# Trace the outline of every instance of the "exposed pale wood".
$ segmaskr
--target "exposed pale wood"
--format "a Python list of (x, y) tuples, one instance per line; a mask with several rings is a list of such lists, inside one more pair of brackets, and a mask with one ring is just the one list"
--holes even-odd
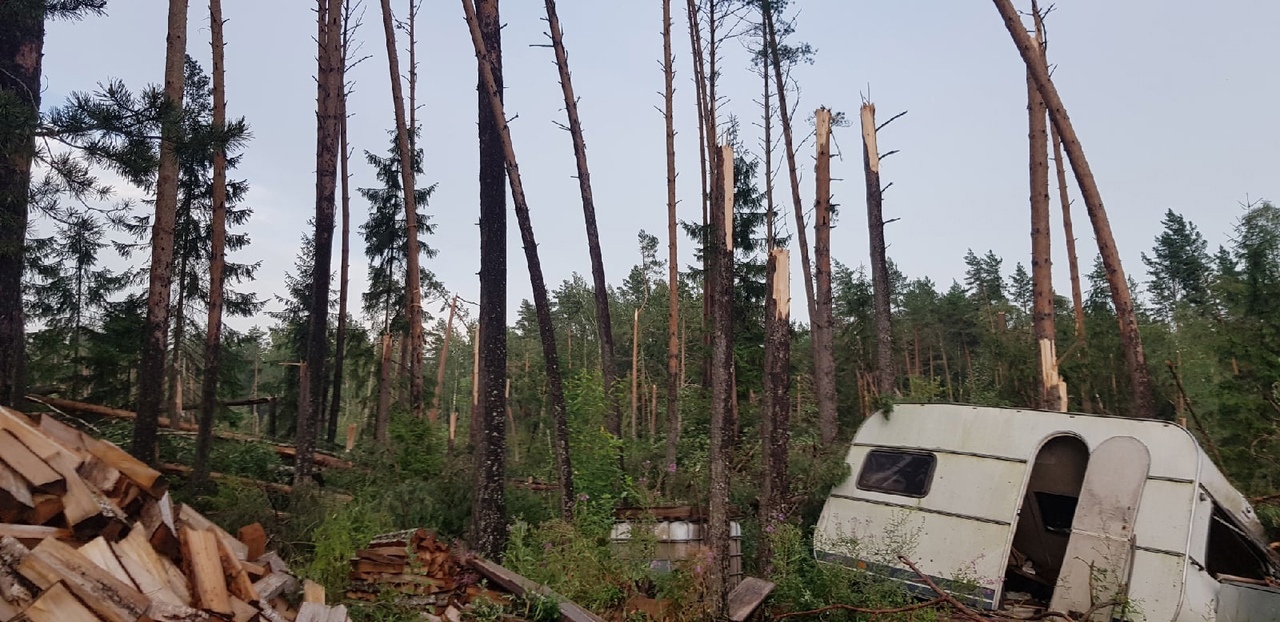
[(30, 604), (34, 596), (25, 584), (18, 578), (18, 567), (29, 553), (27, 547), (13, 537), (0, 537), (0, 603), (9, 603), (19, 610)]
[(254, 584), (254, 588), (258, 593), (263, 601), (268, 601), (282, 594), (296, 592), (300, 587), (296, 578), (284, 572), (277, 571), (268, 575)]
[(82, 463), (77, 472), (87, 483), (101, 491), (112, 491), (121, 483), (122, 473), (97, 458), (91, 456)]
[(256, 522), (240, 528), (237, 534), (237, 539), (246, 545), (247, 549), (247, 560), (257, 560), (266, 552), (267, 536), (264, 529), (261, 524)]
[(147, 618), (153, 622), (209, 622), (215, 619), (211, 615), (205, 612), (191, 607), (162, 602), (152, 602), (147, 611)]
[(29, 482), (33, 487), (58, 492), (65, 490), (62, 476), (42, 460), (15, 436), (7, 430), (0, 430), (0, 460), (15, 472)]
[(25, 478), (2, 462), (0, 462), (0, 491), (6, 492), (17, 503), (24, 507), (29, 509), (34, 507), (34, 501), (28, 483)]
[(275, 552), (271, 551), (259, 557), (256, 561), (266, 566), (270, 572), (277, 572), (291, 574), (290, 568), (284, 560)]
[(62, 583), (56, 583), (48, 589), (24, 612), (27, 619), (31, 622), (99, 622), (99, 618)]
[(122, 582), (135, 588), (138, 588), (119, 560), (106, 539), (101, 536), (78, 548), (79, 552), (95, 564)]
[(255, 607), (234, 596), (232, 596), (231, 601), (233, 612), (233, 622), (249, 622), (257, 615), (259, 610)]
[(63, 512), (69, 525), (74, 527), (91, 518), (98, 516), (102, 511), (97, 498), (76, 471), (76, 466), (69, 454), (52, 456), (48, 464), (65, 479), (65, 493), (62, 497), (64, 508)]
[(605, 622), (602, 618), (557, 594), (549, 588), (530, 580), (490, 561), (477, 557), (470, 560), (470, 564), (481, 574), (497, 585), (517, 596), (521, 596), (527, 593), (537, 594), (558, 600), (561, 619), (567, 622)]
[(60, 581), (96, 613), (109, 622), (135, 622), (144, 616), (149, 604), (149, 599), (133, 587), (117, 579), (66, 544), (54, 539), (45, 539), (19, 564), (19, 573), (43, 589), (49, 589)]
[(217, 536), (214, 532), (182, 526), (179, 533), (183, 549), (184, 562), (189, 569), (198, 606), (216, 613), (229, 616), (232, 611), (221, 561)]
[(171, 496), (167, 492), (158, 499), (149, 501), (143, 505), (139, 518), (142, 527), (145, 531), (152, 547), (158, 552), (173, 558), (180, 558), (180, 545), (178, 541), (175, 513)]
[(175, 605), (187, 605), (191, 603), (190, 598), (174, 590), (164, 564), (156, 553), (150, 546), (142, 530), (134, 529), (123, 539), (111, 545), (118, 559), (140, 591), (153, 602), (165, 602)]
[(178, 513), (179, 520), (186, 523), (193, 529), (211, 531), (220, 539), (234, 552), (236, 559), (243, 561), (247, 559), (248, 547), (225, 531), (201, 515), (188, 505), (182, 504)]
[(250, 602), (256, 601), (260, 598), (247, 572), (223, 540), (218, 540), (220, 557), (226, 579), (226, 584), (233, 595)]
[(85, 445), (88, 452), (95, 457), (119, 471), (154, 497), (163, 495), (166, 487), (161, 477), (160, 472), (133, 457), (117, 446), (107, 441), (85, 437)]
[(26, 416), (4, 407), (0, 407), (0, 428), (8, 431), (16, 437), (34, 453), (47, 463), (53, 455), (65, 455), (73, 461), (75, 466), (79, 466), (80, 459), (72, 453), (39, 431)]
[(74, 427), (46, 414), (41, 414), (38, 419), (38, 429), (68, 450), (83, 458), (88, 454), (84, 444), (84, 436), (82, 432)]
[(33, 498), (33, 508), (23, 517), (23, 522), (33, 525), (42, 525), (63, 512), (64, 506), (62, 498), (58, 495), (43, 493), (34, 493)]
[(324, 586), (308, 579), (303, 581), (303, 603), (316, 603), (322, 605), (326, 604), (326, 598)]
[(7, 524), (0, 524), (0, 537), (11, 537), (20, 540), (38, 540), (46, 538), (65, 539), (72, 537), (72, 533), (70, 529), (48, 526), (38, 526), (19, 524)]
[(733, 622), (745, 622), (759, 607), (769, 595), (775, 587), (774, 583), (753, 577), (746, 577), (733, 589), (728, 598), (728, 605), (729, 619)]

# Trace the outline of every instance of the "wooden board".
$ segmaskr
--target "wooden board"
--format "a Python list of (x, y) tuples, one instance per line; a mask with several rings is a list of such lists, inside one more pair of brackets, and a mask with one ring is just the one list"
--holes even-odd
[(99, 516), (102, 512), (102, 508), (99, 503), (99, 495), (94, 494), (76, 471), (78, 464), (69, 455), (57, 454), (50, 458), (48, 464), (65, 478), (66, 482), (65, 486), (66, 492), (62, 497), (64, 506), (63, 512), (69, 525), (74, 527), (92, 518)]
[[(0, 537), (0, 597), (0, 601), (4, 601), (17, 610), (21, 610), (32, 602), (34, 596), (23, 581), (19, 579), (18, 567), (29, 552), (28, 548), (12, 537)], [(6, 612), (6, 616), (13, 617)]]
[(65, 488), (64, 478), (46, 463), (15, 436), (7, 430), (0, 430), (0, 460), (29, 483), (32, 487), (56, 493), (62, 492)]
[(85, 435), (78, 429), (47, 414), (43, 414), (38, 417), (38, 429), (61, 446), (82, 458), (87, 454), (84, 443)]
[(46, 538), (67, 539), (73, 537), (70, 529), (45, 526), (36, 526), (21, 524), (0, 524), (0, 537), (11, 537), (21, 540), (42, 540)]
[(254, 584), (254, 589), (260, 596), (262, 600), (268, 601), (286, 593), (291, 593), (299, 589), (299, 585), (296, 578), (284, 572), (275, 572), (265, 577)]
[(156, 551), (175, 559), (180, 557), (180, 545), (178, 541), (175, 513), (171, 496), (167, 492), (158, 499), (149, 500), (143, 504), (140, 514), (139, 520), (148, 537), (150, 544)]
[(186, 606), (174, 605), (170, 603), (158, 602), (153, 602), (147, 612), (147, 618), (152, 622), (212, 622), (216, 619), (206, 612)]
[(32, 525), (43, 525), (62, 513), (64, 509), (64, 504), (61, 496), (45, 493), (36, 493), (32, 495), (33, 501), (33, 506), (23, 518), (22, 522)]
[(41, 459), (47, 462), (55, 455), (63, 455), (73, 463), (74, 467), (78, 467), (81, 461), (76, 455), (52, 440), (37, 429), (25, 415), (4, 407), (0, 407), (0, 429), (6, 430), (16, 437)]
[(246, 570), (226, 545), (224, 541), (214, 538), (218, 545), (220, 558), (229, 590), (233, 595), (246, 601), (253, 602), (260, 599)]
[(304, 579), (303, 584), (303, 603), (309, 603), (326, 604), (326, 596), (324, 587), (317, 583), (308, 579)]
[(79, 552), (95, 564), (108, 572), (122, 582), (135, 588), (138, 588), (123, 566), (105, 538), (99, 537), (79, 548)]
[(511, 593), (520, 596), (530, 592), (558, 600), (561, 619), (567, 622), (604, 622), (603, 618), (560, 596), (550, 589), (513, 572), (493, 562), (476, 557), (470, 560), (470, 564), (482, 575)]
[(184, 560), (189, 569), (198, 607), (226, 616), (231, 616), (233, 612), (218, 548), (217, 536), (211, 531), (194, 529), (185, 525), (180, 530), (180, 540), (183, 548)]
[(252, 561), (256, 561), (266, 552), (267, 536), (264, 529), (261, 524), (256, 522), (240, 528), (237, 534), (237, 539), (246, 545), (247, 549), (247, 560)]
[(117, 579), (66, 544), (53, 539), (46, 539), (25, 557), (18, 569), (22, 575), (43, 589), (49, 589), (60, 581), (98, 615), (109, 622), (136, 622), (145, 615), (150, 600), (133, 587)]
[(54, 584), (41, 595), (25, 612), (26, 617), (32, 622), (100, 622), (99, 618), (67, 588), (64, 584), (59, 582)]
[(731, 591), (728, 597), (728, 607), (729, 619), (733, 622), (745, 622), (759, 607), (769, 595), (775, 587), (774, 583), (753, 577), (746, 577)]
[(123, 474), (152, 496), (157, 498), (164, 494), (166, 486), (161, 477), (160, 472), (140, 461), (110, 442), (85, 436), (85, 443), (87, 451), (94, 457)]
[(8, 494), (17, 505), (29, 509), (35, 506), (29, 483), (18, 473), (4, 463), (0, 461), (0, 490)]
[(148, 544), (142, 530), (134, 528), (126, 538), (112, 544), (113, 551), (139, 590), (152, 601), (165, 602), (175, 605), (191, 605), (190, 599), (181, 597), (172, 588), (164, 565), (155, 552)]
[(248, 547), (199, 513), (188, 505), (182, 504), (177, 514), (180, 522), (184, 522), (194, 530), (211, 531), (228, 546), (230, 550), (234, 552), (236, 558), (242, 561), (246, 560), (248, 555)]

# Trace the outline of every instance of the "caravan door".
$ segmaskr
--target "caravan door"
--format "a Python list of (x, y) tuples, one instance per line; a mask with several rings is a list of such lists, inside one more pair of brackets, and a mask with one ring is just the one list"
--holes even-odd
[(1150, 466), (1150, 455), (1146, 446), (1134, 437), (1120, 436), (1107, 439), (1091, 453), (1082, 486), (1062, 569), (1055, 586), (1050, 610), (1077, 617), (1092, 610), (1092, 620), (1106, 621), (1111, 619), (1112, 606), (1101, 606), (1107, 603), (1122, 602), (1127, 596), (1134, 549), (1134, 526)]

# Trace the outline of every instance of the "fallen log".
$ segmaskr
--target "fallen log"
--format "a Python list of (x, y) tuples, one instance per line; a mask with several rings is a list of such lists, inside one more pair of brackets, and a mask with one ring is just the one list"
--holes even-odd
[[(136, 412), (53, 397), (32, 394), (26, 396), (27, 399), (50, 407), (60, 411), (68, 411), (116, 419), (129, 420), (136, 419)], [(292, 459), (296, 457), (296, 447), (280, 444), (255, 436), (215, 430), (213, 436), (220, 439), (243, 442), (269, 444), (278, 455)], [(335, 456), (317, 451), (312, 457), (315, 464), (323, 467), (348, 469), (353, 467), (352, 463), (341, 459)], [(198, 426), (182, 423), (175, 428), (171, 427), (167, 418), (161, 417), (158, 424), (163, 429), (192, 434), (198, 433)]]
[[(214, 480), (254, 487), (271, 492), (287, 495), (293, 494), (293, 486), (272, 482), (268, 482), (245, 477), (225, 474), (217, 472), (212, 472), (208, 475)], [(173, 463), (164, 463), (159, 466), (164, 473), (174, 475), (190, 476), (193, 471), (192, 467)], [(320, 491), (333, 497), (338, 500), (348, 502), (355, 499), (352, 495), (336, 492), (321, 488)]]
[(469, 560), (470, 565), (478, 572), (497, 585), (517, 596), (522, 596), (531, 593), (558, 600), (561, 619), (566, 622), (605, 622), (602, 618), (557, 594), (549, 588), (526, 578), (490, 561), (478, 557), (474, 557)]

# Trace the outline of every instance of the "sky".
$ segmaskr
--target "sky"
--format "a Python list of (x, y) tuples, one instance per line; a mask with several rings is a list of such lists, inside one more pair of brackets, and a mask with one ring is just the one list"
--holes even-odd
[[(1271, 42), (1280, 4), (1263, 0), (1074, 0), (1061, 2), (1048, 18), (1048, 51), (1056, 83), (1096, 177), (1126, 271), (1140, 282), (1148, 280), (1139, 254), (1149, 252), (1166, 209), (1179, 212), (1198, 225), (1213, 249), (1228, 242), (1243, 202), (1280, 196), (1280, 129), (1272, 112), (1280, 90), (1280, 49)], [(793, 71), (800, 88), (796, 136), (812, 134), (812, 111), (822, 105), (855, 117), (864, 98), (874, 102), (880, 119), (909, 111), (879, 134), (880, 151), (899, 150), (880, 167), (883, 183), (894, 183), (884, 197), (888, 254), (909, 277), (931, 277), (943, 290), (964, 274), (963, 254), (993, 250), (1004, 258), (1006, 274), (1030, 256), (1026, 84), (1023, 64), (992, 3), (976, 0), (869, 2), (862, 0), (792, 0), (797, 40), (815, 47), (814, 61)], [(606, 272), (610, 283), (618, 285), (640, 258), (636, 234), (643, 228), (666, 242), (666, 182), (660, 1), (562, 0), (558, 6), (586, 140)], [(254, 242), (232, 260), (262, 263), (252, 289), (267, 301), (280, 294), (315, 206), (315, 3), (301, 0), (224, 0), (228, 114), (246, 117), (254, 135), (232, 177), (249, 181), (253, 217), (244, 229)], [(417, 22), (418, 97), (426, 182), (439, 184), (425, 210), (436, 229), (427, 241), (439, 254), (425, 263), (452, 292), (479, 299), (476, 62), (459, 2), (427, 0)], [(546, 281), (552, 288), (575, 273), (591, 274), (570, 135), (555, 125), (566, 120), (553, 54), (546, 37), (542, 2), (508, 0), (502, 4), (505, 99)], [(167, 1), (112, 0), (106, 17), (50, 24), (44, 47), (45, 108), (115, 77), (136, 89), (163, 80)], [(394, 120), (379, 3), (366, 0), (360, 63), (348, 76), (355, 86), (349, 101), (353, 188), (378, 186), (362, 151), (385, 154)], [(869, 262), (859, 132), (851, 126), (835, 131), (833, 259), (852, 267)], [(696, 118), (684, 2), (673, 2), (679, 216), (700, 220)], [(744, 145), (760, 156), (760, 77), (751, 69), (746, 38), (724, 44), (721, 115), (739, 118)], [(531, 292), (518, 230), (509, 218), (508, 317)], [(352, 305), (367, 282), (362, 240), (357, 237), (369, 205), (357, 196), (352, 198)], [(209, 67), (208, 5), (197, 0), (190, 5), (187, 52)], [(1052, 182), (1055, 286), (1061, 294), (1069, 291), (1056, 182)], [(1083, 273), (1097, 252), (1082, 201), (1072, 211)], [(813, 202), (813, 141), (808, 138), (797, 154), (804, 205)], [(790, 232), (795, 225), (783, 175), (776, 192)], [(263, 316), (227, 320), (237, 330), (272, 324)], [(682, 268), (693, 262), (692, 243), (679, 238)], [(792, 317), (806, 318), (802, 294), (797, 294)], [(428, 314), (442, 315), (442, 301), (424, 302)], [(404, 12), (410, 0), (395, 0), (393, 10)], [(798, 260), (793, 259), (793, 282), (800, 280)]]

